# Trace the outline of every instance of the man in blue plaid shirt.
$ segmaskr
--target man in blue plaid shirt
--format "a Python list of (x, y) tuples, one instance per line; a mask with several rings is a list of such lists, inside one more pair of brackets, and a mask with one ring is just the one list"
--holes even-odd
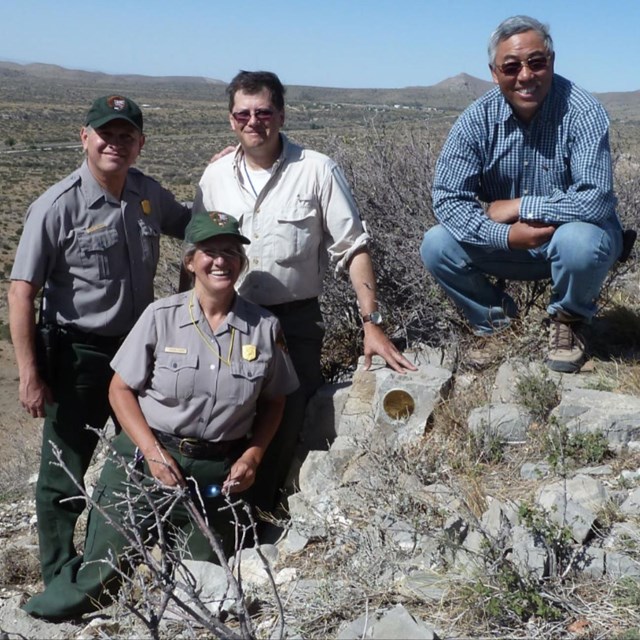
[(548, 366), (555, 371), (577, 372), (584, 362), (586, 347), (579, 327), (593, 318), (602, 283), (622, 251), (622, 228), (616, 213), (606, 111), (593, 96), (554, 72), (553, 43), (547, 26), (528, 16), (514, 16), (503, 21), (489, 39), (489, 65), (496, 87), (469, 106), (452, 127), (437, 164), (433, 190), (434, 213), (440, 223), (426, 233), (420, 250), (424, 264), (468, 320), (477, 335), (488, 336), (506, 328), (517, 313), (516, 304), (495, 279), (529, 280), (552, 279), (552, 295), (547, 309), (551, 323)]

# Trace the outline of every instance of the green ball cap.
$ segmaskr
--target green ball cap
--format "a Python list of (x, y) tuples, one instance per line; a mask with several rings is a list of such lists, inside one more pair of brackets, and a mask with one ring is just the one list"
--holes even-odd
[(85, 118), (85, 126), (90, 126), (95, 129), (100, 127), (115, 119), (121, 119), (128, 122), (142, 132), (143, 128), (143, 116), (141, 111), (137, 104), (128, 98), (117, 95), (99, 97), (94, 101)]
[(250, 244), (250, 240), (240, 233), (238, 221), (233, 217), (221, 212), (207, 212), (194, 214), (191, 219), (185, 230), (185, 240), (189, 243), (193, 244), (204, 241), (217, 236), (224, 235), (235, 236), (241, 244)]

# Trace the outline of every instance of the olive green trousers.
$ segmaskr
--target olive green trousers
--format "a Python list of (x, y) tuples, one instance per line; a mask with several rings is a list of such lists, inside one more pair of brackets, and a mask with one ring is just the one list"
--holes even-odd
[[(139, 559), (140, 543), (149, 548), (160, 539), (181, 557), (217, 562), (218, 558), (207, 537), (194, 523), (187, 510), (184, 498), (177, 497), (174, 490), (160, 488), (150, 477), (147, 463), (137, 453), (137, 448), (124, 432), (112, 441), (113, 452), (105, 464), (92, 497), (98, 505), (90, 510), (84, 554), (68, 561), (40, 594), (33, 596), (22, 608), (31, 615), (54, 621), (73, 618), (110, 604), (121, 585), (123, 574), (128, 574)], [(233, 463), (242, 454), (242, 447), (219, 458), (199, 460), (183, 456), (175, 448), (166, 448), (180, 466), (186, 479), (191, 479), (193, 490), (214, 484), (222, 485)], [(224, 497), (203, 499), (201, 504), (211, 530), (216, 533), (226, 556), (234, 551), (236, 529), (231, 509), (220, 509), (226, 505)], [(133, 544), (133, 536), (142, 542)], [(142, 489), (134, 483), (133, 479), (140, 483)], [(243, 513), (235, 513), (241, 520)]]
[(270, 309), (280, 320), (290, 356), (301, 386), (295, 391), (287, 396), (284, 412), (278, 430), (268, 448), (256, 473), (256, 480), (251, 490), (251, 502), (260, 510), (267, 512), (275, 512), (284, 500), (284, 486), (295, 456), (304, 423), (307, 405), (310, 399), (323, 383), (321, 367), (321, 352), (324, 333), (324, 324), (318, 301), (314, 298), (302, 307), (281, 311), (277, 306)]
[[(109, 364), (119, 344), (115, 339), (112, 346), (98, 347), (61, 340), (58, 345), (54, 379), (50, 383), (56, 402), (47, 405), (43, 431), (40, 466), (36, 490), (36, 508), (42, 577), (45, 585), (51, 582), (64, 565), (78, 555), (73, 541), (76, 522), (87, 504), (78, 486), (84, 487), (84, 477), (99, 439), (98, 433), (88, 428), (102, 430), (109, 417), (108, 387), (113, 374)], [(66, 469), (61, 467), (55, 454), (57, 448)]]

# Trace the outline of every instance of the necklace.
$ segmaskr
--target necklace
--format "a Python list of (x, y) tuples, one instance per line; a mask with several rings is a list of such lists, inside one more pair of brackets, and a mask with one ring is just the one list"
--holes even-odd
[(243, 156), (243, 163), (245, 174), (255, 198), (257, 199), (258, 198), (258, 194), (251, 178), (248, 170), (246, 161), (246, 157)]
[(194, 317), (193, 312), (195, 290), (192, 290), (188, 306), (190, 319), (199, 336), (212, 353), (223, 363), (230, 367), (231, 358), (234, 342), (235, 332), (235, 328), (231, 327), (231, 335), (229, 351), (226, 359), (224, 359), (212, 345), (209, 339), (204, 335)]

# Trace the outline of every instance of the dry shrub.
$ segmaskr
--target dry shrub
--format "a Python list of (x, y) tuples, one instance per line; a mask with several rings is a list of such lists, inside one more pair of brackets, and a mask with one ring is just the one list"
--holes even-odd
[(37, 548), (34, 544), (31, 548), (17, 545), (12, 545), (5, 548), (0, 554), (0, 582), (5, 586), (31, 584), (39, 582), (40, 578), (40, 563)]
[[(379, 127), (372, 123), (363, 134), (338, 137), (329, 140), (325, 149), (342, 167), (351, 186), (363, 219), (373, 240), (370, 247), (375, 269), (379, 304), (385, 320), (385, 332), (402, 348), (414, 343), (441, 344), (450, 337), (451, 323), (456, 321), (457, 315), (433, 280), (428, 276), (419, 256), (419, 248), (425, 231), (435, 223), (432, 213), (431, 190), (434, 169), (443, 136), (425, 124), (420, 128), (403, 125), (383, 125)], [(346, 278), (336, 281), (329, 273), (322, 301), (327, 327), (325, 375), (330, 380), (353, 367), (361, 350), (360, 320), (353, 294)]]
[[(470, 334), (468, 326), (423, 266), (419, 254), (423, 234), (436, 223), (432, 208), (431, 191), (436, 161), (449, 123), (434, 121), (424, 122), (418, 127), (413, 123), (378, 124), (372, 121), (362, 132), (329, 138), (322, 149), (336, 160), (343, 169), (372, 239), (371, 250), (377, 280), (378, 300), (385, 322), (385, 332), (402, 348), (421, 342), (433, 345), (456, 342)], [(323, 365), (327, 380), (334, 381), (345, 377), (353, 368), (361, 351), (361, 330), (358, 309), (347, 277), (336, 280), (330, 272), (327, 277), (322, 303), (327, 327)], [(640, 173), (632, 170), (635, 165), (628, 153), (614, 150), (614, 164), (619, 214), (626, 228), (640, 228)], [(509, 281), (505, 283), (506, 289), (519, 305), (522, 321), (531, 316), (545, 316), (550, 293), (549, 281), (534, 283)], [(618, 263), (610, 275), (600, 300), (600, 307), (606, 310), (619, 283), (637, 268), (637, 248), (626, 264)], [(536, 319), (537, 335), (541, 333)]]
[[(41, 440), (41, 427), (36, 420), (32, 420), (27, 415), (21, 415), (17, 410), (11, 414), (3, 416), (0, 440), (0, 446), (7, 454), (0, 469), (0, 495), (4, 499), (10, 499), (24, 495), (26, 491), (31, 491), (28, 480), (37, 472), (39, 464)], [(16, 446), (17, 440), (20, 446)]]

